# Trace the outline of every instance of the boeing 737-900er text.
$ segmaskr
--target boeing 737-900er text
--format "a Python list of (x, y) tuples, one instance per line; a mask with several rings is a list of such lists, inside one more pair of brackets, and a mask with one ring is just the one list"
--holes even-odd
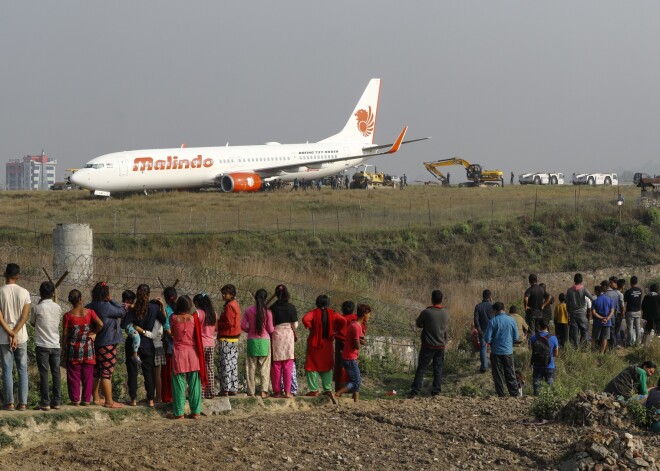
[(310, 180), (336, 174), (375, 156), (396, 153), (402, 144), (424, 140), (428, 138), (403, 141), (408, 127), (403, 129), (393, 144), (375, 145), (373, 139), (375, 131), (381, 80), (372, 78), (342, 131), (319, 142), (300, 144), (283, 144), (271, 142), (264, 145), (158, 149), (129, 151), (108, 154), (93, 159), (72, 175), (71, 181), (82, 188), (88, 189), (100, 196), (110, 196), (110, 192), (136, 192), (152, 190), (216, 187), (225, 192), (258, 191), (265, 182), (275, 180), (292, 181), (296, 178)]

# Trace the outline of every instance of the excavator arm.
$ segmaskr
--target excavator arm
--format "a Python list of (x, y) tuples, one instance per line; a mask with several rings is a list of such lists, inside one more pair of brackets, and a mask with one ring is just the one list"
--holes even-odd
[(427, 170), (439, 180), (443, 186), (449, 184), (447, 177), (438, 169), (441, 167), (459, 165), (465, 167), (467, 179), (477, 185), (484, 183), (497, 182), (503, 186), (503, 173), (499, 170), (483, 170), (480, 164), (472, 164), (466, 160), (459, 157), (453, 157), (453, 158), (437, 160), (432, 162), (424, 162), (423, 164)]

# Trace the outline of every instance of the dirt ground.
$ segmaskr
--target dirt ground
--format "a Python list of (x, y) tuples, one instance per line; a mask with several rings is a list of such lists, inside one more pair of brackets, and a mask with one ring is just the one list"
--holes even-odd
[[(507, 399), (492, 398), (439, 397), (410, 400), (385, 400), (365, 401), (357, 405), (343, 399), (337, 407), (318, 399), (315, 403), (302, 400), (290, 401), (286, 407), (234, 410), (226, 415), (174, 421), (163, 418), (150, 418), (118, 426), (83, 429), (73, 433), (60, 432), (47, 439), (43, 437), (18, 449), (10, 449), (0, 453), (0, 466), (19, 466), (24, 469), (86, 470), (91, 469), (273, 469), (423, 469), (505, 469), (554, 468), (580, 436), (581, 430), (557, 424), (536, 424), (527, 413), (531, 398)], [(657, 440), (652, 436), (646, 448), (657, 447)]]

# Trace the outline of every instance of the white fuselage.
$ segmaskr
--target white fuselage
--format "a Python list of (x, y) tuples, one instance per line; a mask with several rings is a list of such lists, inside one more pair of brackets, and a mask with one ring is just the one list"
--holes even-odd
[[(86, 189), (112, 192), (196, 188), (216, 186), (220, 177), (226, 174), (243, 172), (260, 174), (265, 181), (279, 179), (285, 181), (316, 179), (335, 174), (352, 167), (373, 156), (376, 152), (362, 150), (364, 144), (346, 143), (273, 144), (266, 145), (157, 149), (121, 152), (103, 155), (88, 162), (84, 168), (77, 171), (71, 179), (74, 183)], [(340, 157), (346, 160), (334, 161)]]

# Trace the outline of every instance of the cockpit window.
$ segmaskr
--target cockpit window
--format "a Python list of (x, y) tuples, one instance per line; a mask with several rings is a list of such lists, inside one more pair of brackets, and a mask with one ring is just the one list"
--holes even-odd
[(104, 167), (104, 164), (91, 164), (89, 163), (85, 165), (85, 168), (90, 168), (99, 169)]

